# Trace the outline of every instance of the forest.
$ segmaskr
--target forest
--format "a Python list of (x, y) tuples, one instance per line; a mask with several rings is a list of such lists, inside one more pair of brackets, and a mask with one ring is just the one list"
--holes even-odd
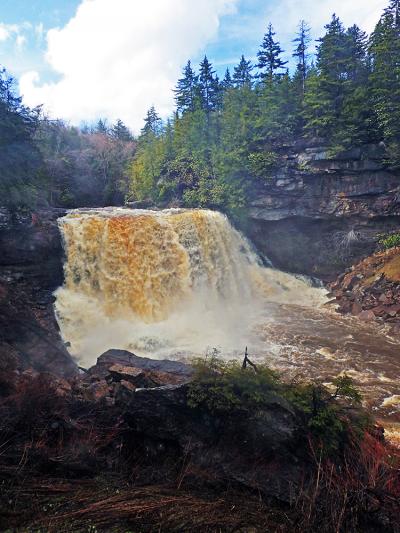
[(68, 208), (80, 206), (95, 206), (123, 204), (128, 187), (127, 165), (134, 155), (136, 144), (131, 133), (121, 120), (117, 120), (115, 124), (108, 126), (107, 121), (101, 119), (91, 127), (85, 125), (79, 128), (67, 124), (61, 120), (53, 120), (43, 115), (41, 108), (31, 109), (23, 105), (21, 96), (17, 96), (13, 78), (3, 69), (0, 73), (0, 166), (2, 170), (0, 185), (1, 204), (13, 210), (24, 210), (47, 205)]
[(12, 79), (3, 69), (0, 79), (0, 137), (3, 178), (0, 185), (2, 196), (9, 206), (31, 206), (37, 203), (65, 207), (120, 205), (127, 201), (147, 201), (156, 205), (206, 206), (231, 212), (245, 205), (252, 190), (274, 176), (281, 165), (282, 148), (305, 142), (326, 146), (331, 158), (349, 149), (368, 144), (380, 144), (385, 164), (394, 170), (400, 166), (400, 0), (391, 0), (370, 36), (355, 25), (346, 29), (335, 13), (325, 28), (325, 34), (317, 40), (316, 53), (312, 53), (312, 34), (307, 22), (301, 21), (294, 37), (291, 63), (296, 67), (289, 70), (289, 53), (283, 51), (272, 25), (268, 25), (254, 63), (242, 56), (232, 72), (228, 68), (221, 80), (208, 58), (204, 57), (196, 71), (189, 60), (175, 88), (176, 110), (166, 122), (162, 120), (153, 106), (148, 110), (140, 136), (136, 140), (121, 119), (111, 126), (102, 118), (95, 125), (76, 127), (44, 116), (40, 108), (28, 109), (16, 93)]

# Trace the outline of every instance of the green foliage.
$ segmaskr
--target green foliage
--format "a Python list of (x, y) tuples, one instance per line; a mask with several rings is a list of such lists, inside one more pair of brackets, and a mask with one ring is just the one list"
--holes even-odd
[(274, 39), (275, 34), (271, 23), (269, 23), (267, 31), (264, 36), (263, 41), (257, 54), (258, 60), (258, 67), (260, 70), (260, 76), (262, 79), (266, 79), (272, 82), (274, 75), (284, 68), (287, 63), (287, 61), (282, 60), (281, 55), (283, 51), (280, 46), (279, 42)]
[(130, 185), (130, 193), (132, 197), (138, 200), (151, 199), (156, 201), (158, 197), (157, 182), (160, 176), (162, 167), (164, 160), (164, 145), (162, 140), (148, 134), (144, 144), (139, 145), (136, 156), (130, 166), (130, 174), (131, 178)]
[(378, 242), (380, 243), (385, 250), (395, 247), (400, 246), (400, 233), (393, 233), (395, 234), (391, 234), (384, 236), (381, 237)]
[[(213, 355), (194, 361), (195, 373), (188, 392), (188, 405), (193, 408), (204, 409), (217, 416), (227, 415), (234, 417), (234, 413), (245, 412), (250, 413), (265, 408), (277, 395), (290, 403), (304, 422), (304, 427), (312, 436), (315, 442), (326, 454), (335, 453), (345, 440), (350, 431), (349, 426), (348, 409), (360, 408), (361, 396), (350, 377), (346, 375), (340, 376), (333, 380), (334, 391), (318, 383), (284, 383), (278, 374), (264, 365), (257, 365), (257, 372), (252, 368), (243, 369), (239, 361), (224, 361), (218, 356), (218, 352), (214, 350)], [(351, 430), (357, 434), (370, 422), (361, 412), (357, 416), (353, 416)]]
[(211, 62), (205, 56), (196, 72), (189, 60), (175, 88), (176, 112), (165, 125), (153, 106), (147, 113), (137, 146), (127, 126), (120, 119), (110, 126), (105, 118), (100, 118), (95, 126), (71, 127), (59, 121), (41, 120), (39, 108), (31, 109), (23, 105), (13, 86), (13, 81), (3, 69), (0, 73), (0, 192), (3, 204), (15, 208), (29, 208), (38, 203), (67, 206), (122, 204), (123, 200), (149, 200), (162, 206), (169, 202), (189, 206), (214, 207), (235, 215), (257, 190), (257, 185), (270, 178), (281, 162), (277, 156), (281, 148), (302, 138), (319, 139), (332, 157), (350, 148), (370, 143), (381, 143), (384, 147), (383, 162), (394, 168), (400, 168), (400, 29), (399, 0), (391, 0), (369, 38), (356, 24), (346, 29), (337, 16), (333, 15), (318, 43), (315, 61), (311, 60), (308, 48), (311, 41), (310, 29), (305, 21), (300, 22), (294, 41), (295, 70), (291, 75), (286, 68), (287, 61), (270, 23), (258, 51), (256, 67), (242, 55), (231, 73), (228, 68), (221, 82)]
[(259, 409), (266, 405), (271, 398), (271, 392), (277, 390), (279, 383), (277, 375), (267, 367), (261, 366), (256, 374), (253, 370), (243, 370), (241, 364), (237, 361), (224, 361), (214, 354), (210, 358), (204, 359), (199, 359), (194, 362), (195, 376), (189, 387), (188, 403), (191, 408), (203, 407), (213, 413), (231, 412), (235, 410), (248, 410)]
[(0, 192), (1, 204), (13, 209), (33, 206), (40, 197), (41, 182), (39, 170), (42, 164), (41, 155), (34, 142), (34, 135), (39, 123), (40, 108), (31, 109), (23, 105), (20, 97), (16, 95), (13, 78), (9, 77), (4, 69), (0, 71)]
[(387, 161), (394, 166), (400, 166), (400, 91), (399, 83), (400, 69), (400, 21), (398, 15), (398, 6), (397, 2), (391, 2), (378, 23), (370, 39), (369, 50), (371, 58), (371, 71), (370, 78), (372, 93), (372, 101), (378, 124), (387, 147), (388, 154)]
[(246, 60), (243, 54), (239, 63), (234, 69), (233, 80), (233, 85), (236, 87), (242, 87), (246, 85), (250, 87), (252, 83), (252, 72), (254, 68), (251, 62)]
[(308, 47), (311, 40), (310, 29), (304, 20), (300, 22), (293, 53), (298, 66), (292, 76), (286, 71), (281, 48), (269, 24), (258, 54), (258, 70), (242, 55), (232, 75), (228, 69), (221, 83), (207, 56), (201, 61), (197, 74), (189, 60), (175, 89), (176, 113), (164, 129), (153, 107), (147, 115), (136, 158), (130, 168), (130, 199), (150, 198), (162, 205), (169, 201), (188, 206), (215, 207), (233, 214), (245, 204), (256, 189), (255, 184), (271, 178), (279, 166), (287, 164), (278, 157), (281, 147), (295, 142), (300, 138), (318, 139), (327, 149), (328, 156), (333, 157), (350, 148), (383, 141), (386, 149), (385, 161), (392, 166), (400, 165), (400, 27), (397, 0), (393, 0), (385, 11), (370, 39), (356, 24), (346, 29), (335, 14), (325, 28), (325, 34), (319, 39), (315, 63), (310, 61)]
[(260, 152), (256, 153), (249, 153), (248, 158), (249, 166), (253, 175), (258, 178), (265, 179), (272, 177), (272, 173), (274, 169), (276, 169), (278, 161), (278, 155), (273, 152)]

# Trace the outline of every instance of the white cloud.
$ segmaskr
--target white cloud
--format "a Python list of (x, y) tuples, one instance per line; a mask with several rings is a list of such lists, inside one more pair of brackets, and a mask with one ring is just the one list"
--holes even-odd
[(282, 35), (282, 40), (290, 42), (293, 32), (301, 18), (305, 20), (312, 26), (312, 34), (314, 38), (320, 37), (324, 31), (324, 27), (330, 20), (333, 13), (336, 13), (346, 27), (356, 24), (366, 31), (371, 32), (378, 21), (381, 14), (388, 3), (388, 0), (313, 0), (282, 0), (271, 8), (267, 8), (266, 16), (271, 18), (278, 35)]
[(316, 28), (322, 28), (330, 19), (332, 14), (335, 13), (340, 17), (347, 27), (356, 23), (366, 31), (371, 31), (378, 20), (381, 13), (388, 3), (388, 0), (337, 0), (334, 2), (331, 0), (281, 0), (273, 9), (269, 9), (276, 25), (281, 23), (278, 21), (284, 21), (284, 25), (292, 25), (297, 23), (299, 19), (303, 18)]
[(22, 49), (24, 45), (25, 45), (27, 40), (25, 36), (20, 34), (18, 34), (16, 38), (16, 45), (18, 49)]
[(2, 24), (0, 24), (0, 42), (8, 39), (10, 35), (10, 33), (6, 26)]
[(40, 24), (35, 25), (34, 30), (36, 36), (39, 41), (40, 41), (43, 39), (44, 35), (44, 26), (42, 22), (38, 23)]
[[(311, 25), (313, 39), (319, 38), (324, 32), (324, 27), (330, 20), (334, 12), (338, 15), (346, 27), (356, 24), (369, 33), (373, 30), (383, 10), (388, 4), (388, 0), (271, 0), (267, 2), (259, 0), (242, 0), (244, 7), (248, 3), (253, 5), (251, 12), (245, 13), (233, 20), (231, 25), (227, 29), (227, 37), (233, 42), (238, 40), (250, 43), (256, 47), (247, 54), (249, 59), (254, 56), (258, 46), (267, 28), (268, 22), (272, 22), (277, 38), (281, 43), (286, 56), (290, 56), (293, 47), (292, 41), (299, 22), (302, 18)], [(236, 63), (237, 59), (232, 62)]]
[(11, 37), (13, 35), (14, 35), (18, 36), (20, 32), (21, 29), (19, 25), (13, 24), (8, 24), (0, 23), (0, 42), (5, 41)]
[(141, 126), (143, 115), (153, 103), (163, 116), (167, 116), (173, 108), (172, 90), (186, 60), (200, 51), (218, 32), (220, 17), (235, 10), (236, 0), (83, 0), (74, 16), (64, 28), (50, 30), (47, 34), (47, 47), (46, 60), (61, 77), (57, 82), (41, 83), (37, 71), (26, 72), (20, 79), (20, 89), (26, 104), (33, 105), (44, 103), (51, 115), (66, 118), (77, 124), (82, 119), (91, 120), (103, 115), (113, 121), (119, 117), (137, 131)]

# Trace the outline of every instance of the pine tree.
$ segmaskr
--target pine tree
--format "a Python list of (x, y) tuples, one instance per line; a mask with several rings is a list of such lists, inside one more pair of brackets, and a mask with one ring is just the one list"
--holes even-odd
[(212, 109), (215, 110), (219, 110), (222, 108), (223, 102), (223, 93), (224, 89), (223, 85), (220, 81), (218, 75), (216, 75), (213, 80), (212, 85)]
[(353, 25), (352, 27), (348, 28), (347, 32), (348, 42), (348, 51), (347, 49), (348, 61), (347, 70), (349, 79), (356, 81), (362, 81), (363, 83), (367, 83), (369, 72), (368, 49), (368, 37), (366, 33), (360, 29), (357, 25)]
[(295, 130), (296, 122), (296, 101), (293, 88), (293, 84), (288, 71), (277, 79), (275, 83), (264, 84), (259, 90), (257, 111), (256, 116), (256, 131), (255, 140), (257, 144), (262, 146), (267, 143), (273, 146), (291, 139)]
[(400, 52), (400, 23), (399, 12), (400, 0), (393, 0), (384, 12), (371, 37), (369, 51), (371, 56), (372, 66), (371, 80), (373, 103), (379, 125), (383, 133), (388, 153), (388, 160), (396, 166), (400, 165)]
[(298, 32), (296, 37), (293, 41), (296, 46), (294, 50), (293, 55), (297, 60), (297, 68), (296, 73), (300, 77), (301, 81), (302, 93), (304, 96), (305, 87), (308, 65), (309, 54), (308, 53), (308, 46), (311, 41), (310, 32), (311, 30), (307, 23), (303, 20), (301, 20), (298, 27)]
[(9, 76), (4, 69), (0, 69), (0, 197), (3, 205), (7, 205), (12, 209), (22, 206), (30, 208), (32, 207), (38, 195), (40, 186), (38, 179), (38, 171), (43, 159), (34, 141), (34, 135), (39, 125), (40, 107), (31, 109), (23, 105), (21, 97), (16, 95), (13, 78)]
[(195, 103), (196, 97), (198, 90), (198, 77), (193, 70), (191, 66), (191, 61), (189, 60), (184, 69), (183, 73), (183, 77), (178, 81), (176, 89), (174, 90), (175, 94), (175, 99), (177, 104), (177, 108), (178, 112), (193, 111), (195, 107)]
[(261, 71), (259, 75), (261, 79), (267, 79), (272, 81), (274, 74), (281, 69), (283, 69), (287, 63), (287, 61), (283, 61), (280, 56), (283, 52), (278, 41), (274, 40), (275, 33), (271, 23), (269, 23), (267, 32), (264, 36), (260, 49), (257, 54), (258, 60), (258, 67)]
[(107, 126), (107, 119), (99, 119), (95, 127), (95, 133), (105, 134), (103, 135), (105, 135), (109, 133), (109, 129)]
[(117, 139), (124, 141), (132, 141), (133, 137), (130, 131), (126, 125), (124, 124), (122, 120), (118, 119), (111, 129), (111, 136)]
[(233, 87), (233, 83), (229, 68), (227, 68), (225, 72), (225, 75), (223, 80), (221, 83), (222, 88), (226, 91), (227, 90), (232, 88)]
[(251, 87), (253, 78), (252, 74), (253, 66), (250, 60), (248, 62), (242, 54), (239, 64), (234, 68), (233, 81), (235, 87), (242, 87), (245, 85)]
[(400, 27), (400, 0), (390, 0), (389, 6), (384, 10), (384, 16), (388, 15), (393, 17), (393, 25), (398, 28)]
[(356, 24), (346, 30), (347, 48), (347, 53), (346, 70), (344, 75), (345, 79), (343, 86), (343, 99), (339, 127), (334, 137), (338, 146), (348, 147), (355, 146), (370, 142), (374, 142), (378, 140), (377, 136), (378, 130), (373, 111), (369, 81), (370, 68), (369, 67), (369, 60), (367, 52), (367, 35)]
[(216, 86), (214, 76), (214, 71), (211, 64), (206, 55), (200, 65), (199, 82), (199, 86), (201, 98), (202, 106), (204, 110), (208, 113), (214, 109), (215, 105), (216, 90)]
[(339, 127), (338, 122), (342, 108), (344, 93), (344, 85), (346, 77), (348, 62), (348, 40), (343, 26), (338, 17), (334, 14), (330, 23), (325, 26), (326, 32), (325, 36), (320, 39), (317, 54), (317, 70), (312, 73), (312, 83), (305, 93), (305, 110), (306, 128), (315, 136), (330, 137), (335, 129)]
[(145, 138), (151, 137), (149, 138), (158, 137), (162, 132), (162, 121), (156, 111), (154, 106), (151, 106), (146, 115), (143, 128), (141, 130), (141, 136)]

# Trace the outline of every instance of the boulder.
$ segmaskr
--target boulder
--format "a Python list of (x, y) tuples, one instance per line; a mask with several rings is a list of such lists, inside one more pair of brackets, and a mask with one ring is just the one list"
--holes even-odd
[(108, 384), (105, 380), (100, 380), (89, 385), (84, 391), (84, 398), (87, 400), (97, 402), (110, 395), (110, 388)]
[[(147, 375), (150, 371), (153, 377), (161, 383), (166, 379), (175, 379), (174, 383), (188, 380), (193, 373), (193, 369), (187, 364), (177, 361), (152, 359), (145, 357), (140, 357), (126, 350), (110, 349), (98, 357), (96, 365), (90, 368), (88, 372), (92, 375), (104, 377), (110, 374), (111, 366), (118, 370), (127, 369), (137, 369), (135, 370), (126, 370), (132, 374), (135, 372), (146, 371)], [(118, 374), (117, 370), (114, 374)]]
[(365, 310), (358, 314), (358, 318), (363, 321), (370, 321), (375, 319), (375, 315), (373, 311), (371, 310)]
[(199, 408), (192, 408), (187, 405), (188, 384), (180, 384), (148, 389), (138, 389), (131, 396), (124, 415), (125, 422), (133, 432), (147, 443), (143, 453), (153, 456), (161, 456), (171, 449), (188, 459), (189, 463), (212, 473), (214, 479), (232, 479), (243, 485), (259, 490), (266, 494), (288, 501), (290, 492), (289, 487), (301, 482), (298, 467), (298, 448), (300, 423), (289, 404), (271, 391), (270, 401), (265, 407), (254, 412), (217, 415)]
[(144, 378), (145, 374), (143, 370), (133, 367), (128, 366), (124, 366), (120, 364), (113, 364), (108, 370), (114, 380), (119, 381), (123, 379), (129, 381), (134, 384), (135, 384), (139, 381)]

